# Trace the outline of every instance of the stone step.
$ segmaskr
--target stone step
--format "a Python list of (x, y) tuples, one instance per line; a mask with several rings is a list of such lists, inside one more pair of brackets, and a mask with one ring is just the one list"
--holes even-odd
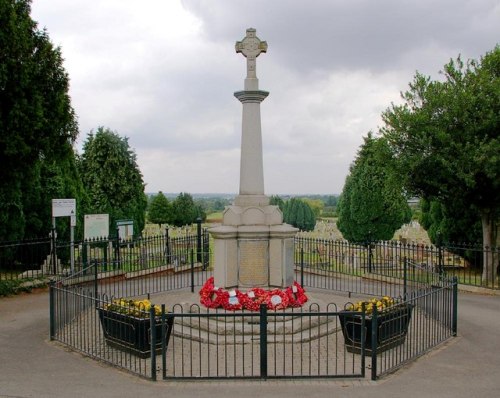
[[(175, 337), (200, 342), (212, 344), (241, 344), (258, 343), (260, 338), (260, 326), (258, 322), (258, 317), (249, 317), (248, 322), (244, 322), (220, 321), (209, 318), (197, 318), (177, 317), (175, 321), (172, 333)], [(304, 316), (300, 319), (295, 318), (282, 321), (268, 322), (267, 327), (268, 343), (283, 343), (306, 342), (316, 339), (329, 334), (336, 333), (340, 330), (340, 324), (337, 317), (317, 316)]]

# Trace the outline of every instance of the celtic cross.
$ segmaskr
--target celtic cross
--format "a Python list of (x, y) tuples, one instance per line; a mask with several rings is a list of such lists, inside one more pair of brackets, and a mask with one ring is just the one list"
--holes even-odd
[(260, 54), (262, 52), (267, 52), (267, 45), (266, 41), (261, 41), (256, 35), (256, 30), (252, 28), (246, 29), (246, 37), (241, 41), (236, 42), (235, 47), (237, 53), (242, 53), (247, 59), (247, 78), (256, 78), (256, 59)]

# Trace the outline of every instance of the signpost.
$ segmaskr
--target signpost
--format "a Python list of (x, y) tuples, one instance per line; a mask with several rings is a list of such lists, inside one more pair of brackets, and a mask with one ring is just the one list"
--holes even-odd
[[(56, 223), (56, 217), (70, 217), (70, 257), (71, 273), (74, 274), (74, 229), (76, 225), (76, 199), (52, 199), (52, 218), (53, 232), (55, 235)], [(57, 261), (56, 256), (53, 256), (54, 260), (54, 273), (57, 269)], [(53, 247), (53, 251), (55, 252), (55, 247)], [(55, 243), (55, 236), (53, 240)]]

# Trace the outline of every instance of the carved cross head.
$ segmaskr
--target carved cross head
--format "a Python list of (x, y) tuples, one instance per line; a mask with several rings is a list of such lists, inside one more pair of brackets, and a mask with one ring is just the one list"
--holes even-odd
[(263, 53), (267, 52), (267, 41), (261, 41), (256, 35), (256, 30), (252, 28), (246, 29), (246, 34), (245, 38), (241, 41), (236, 42), (235, 47), (237, 53), (242, 53), (247, 59), (247, 78), (256, 78), (256, 59), (263, 51)]

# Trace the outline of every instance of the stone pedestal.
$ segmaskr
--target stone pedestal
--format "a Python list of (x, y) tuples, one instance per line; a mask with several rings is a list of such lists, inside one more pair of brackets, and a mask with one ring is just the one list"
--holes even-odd
[(294, 278), (294, 237), (298, 230), (287, 224), (283, 224), (281, 212), (277, 206), (267, 206), (261, 207), (251, 207), (229, 206), (225, 209), (223, 225), (218, 227), (211, 228), (210, 232), (214, 240), (214, 284), (219, 287), (227, 288), (236, 287), (286, 287), (292, 285)]

